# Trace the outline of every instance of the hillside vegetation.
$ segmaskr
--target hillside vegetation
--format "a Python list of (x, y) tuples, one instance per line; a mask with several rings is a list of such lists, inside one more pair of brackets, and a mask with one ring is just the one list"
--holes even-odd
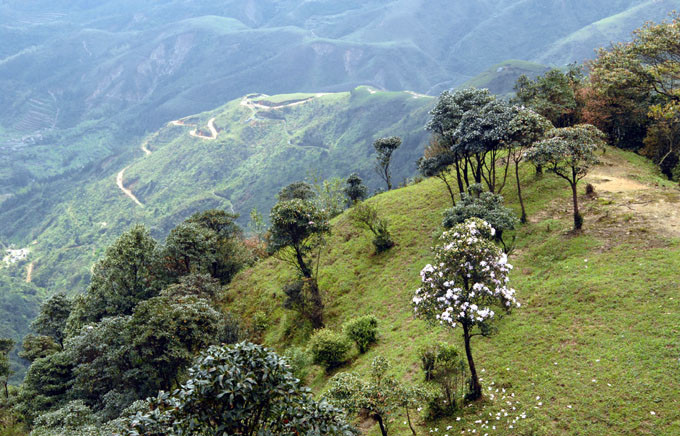
[[(536, 180), (528, 167), (522, 172), (529, 222), (515, 232), (517, 246), (509, 260), (514, 266), (510, 281), (523, 305), (501, 321), (497, 335), (472, 341), (486, 400), (464, 409), (454, 417), (419, 427), (419, 433), (454, 434), (503, 434), (598, 435), (629, 434), (672, 435), (680, 431), (678, 388), (672, 381), (678, 373), (680, 310), (678, 271), (680, 264), (680, 189), (663, 179), (652, 163), (633, 154), (609, 148), (585, 181), (594, 185), (596, 196), (588, 197), (581, 191), (585, 220), (583, 233), (570, 233), (569, 192), (564, 181), (551, 174)], [(367, 376), (374, 356), (386, 356), (394, 365), (395, 374), (414, 383), (423, 377), (417, 352), (418, 347), (440, 339), (462, 346), (460, 332), (430, 326), (413, 318), (411, 300), (420, 283), (419, 270), (432, 259), (430, 248), (449, 200), (443, 184), (434, 178), (368, 199), (388, 221), (396, 246), (384, 253), (375, 256), (368, 235), (350, 225), (347, 212), (335, 219), (327, 249), (322, 254), (318, 282), (324, 296), (327, 326), (339, 330), (341, 323), (359, 315), (374, 314), (379, 320), (379, 341), (365, 354), (355, 356), (348, 365), (336, 371), (355, 370)], [(224, 307), (249, 319), (267, 320), (263, 341), (281, 351), (292, 344), (304, 344), (310, 331), (299, 328), (294, 314), (283, 309), (281, 287), (295, 276), (290, 266), (272, 258), (239, 274), (228, 288)], [(318, 392), (324, 391), (327, 375), (317, 369), (307, 379)], [(409, 434), (404, 415), (395, 420), (394, 434)], [(360, 425), (369, 435), (379, 435), (378, 427), (371, 419)], [(512, 185), (505, 190), (507, 203), (518, 212)]]
[[(351, 92), (325, 94), (251, 95), (233, 101), (212, 111), (186, 117), (170, 123), (137, 143), (135, 160), (128, 162), (113, 159), (102, 163), (94, 180), (80, 183), (72, 193), (46, 184), (38, 199), (28, 195), (7, 200), (12, 206), (0, 211), (0, 220), (8, 223), (0, 232), (2, 241), (30, 248), (27, 260), (3, 268), (1, 272), (22, 286), (6, 285), (10, 295), (23, 295), (29, 263), (31, 267), (31, 289), (38, 287), (51, 293), (63, 291), (74, 294), (83, 292), (89, 281), (92, 265), (108, 245), (132, 224), (143, 223), (150, 227), (155, 237), (164, 238), (171, 228), (195, 212), (211, 208), (219, 208), (240, 214), (239, 225), (247, 226), (251, 209), (256, 208), (266, 216), (280, 187), (300, 179), (330, 179), (358, 172), (373, 191), (380, 186), (374, 163), (372, 142), (381, 135), (398, 134), (405, 142), (394, 156), (392, 169), (396, 185), (414, 174), (416, 161), (427, 139), (423, 128), (434, 99), (405, 92), (384, 92), (361, 86)], [(9, 306), (0, 306), (0, 314), (12, 327), (2, 333), (18, 340), (24, 335), (31, 317), (14, 317)]]

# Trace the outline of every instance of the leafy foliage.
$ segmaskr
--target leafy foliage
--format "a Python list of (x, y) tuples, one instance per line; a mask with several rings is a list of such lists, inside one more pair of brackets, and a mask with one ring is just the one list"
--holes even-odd
[(358, 350), (360, 354), (365, 353), (370, 345), (378, 341), (378, 321), (376, 317), (372, 315), (365, 315), (365, 316), (354, 318), (344, 323), (342, 327), (344, 334), (357, 345)]
[(162, 285), (160, 267), (156, 241), (151, 237), (148, 230), (139, 224), (122, 234), (111, 246), (106, 249), (105, 256), (94, 265), (92, 278), (85, 297), (77, 302), (69, 323), (73, 324), (73, 330), (78, 330), (79, 326), (83, 325), (88, 322), (96, 322), (108, 316), (130, 315), (137, 303), (157, 295)]
[(551, 171), (569, 182), (572, 189), (572, 195), (574, 211), (574, 231), (582, 228), (583, 220), (578, 207), (577, 183), (588, 173), (591, 166), (598, 162), (595, 152), (604, 145), (604, 134), (592, 125), (576, 125), (578, 126), (554, 129), (548, 133), (548, 138), (539, 142), (531, 149), (527, 151), (526, 158), (538, 165), (545, 166)]
[(273, 252), (290, 248), (293, 252), (293, 258), (291, 262), (295, 265), (302, 276), (306, 278), (312, 278), (312, 270), (305, 258), (318, 246), (323, 235), (329, 232), (330, 228), (326, 214), (319, 209), (315, 204), (304, 200), (294, 199), (292, 200), (279, 202), (272, 209), (270, 216), (271, 223), (269, 248)]
[(330, 406), (323, 401), (315, 402), (307, 389), (300, 387), (299, 382), (292, 374), (285, 359), (261, 346), (247, 343), (240, 343), (230, 347), (213, 346), (201, 354), (189, 371), (189, 379), (171, 395), (162, 393), (150, 401), (150, 408), (129, 418), (127, 428), (127, 435), (158, 434), (162, 431), (169, 435), (190, 434), (253, 434), (291, 436), (298, 435), (329, 435), (346, 436), (353, 435), (354, 431), (344, 420), (340, 410)]
[(582, 105), (578, 98), (578, 93), (582, 86), (583, 74), (580, 68), (573, 63), (565, 72), (558, 69), (552, 69), (536, 79), (532, 80), (525, 76), (521, 76), (515, 85), (516, 99), (520, 104), (531, 108), (544, 117), (557, 127), (568, 127), (576, 124), (580, 120)]
[(388, 190), (392, 190), (392, 183), (390, 167), (392, 155), (400, 146), (402, 142), (401, 138), (394, 136), (376, 139), (373, 144), (374, 147), (377, 154), (376, 158), (377, 162), (375, 167), (376, 171), (385, 182)]
[(429, 344), (421, 347), (418, 352), (426, 381), (436, 383), (440, 389), (440, 394), (429, 397), (428, 414), (432, 419), (437, 419), (443, 416), (449, 416), (458, 409), (458, 397), (465, 383), (465, 362), (462, 355), (455, 346), (442, 342), (434, 344)]
[(313, 199), (317, 195), (314, 191), (312, 186), (308, 183), (303, 181), (299, 181), (290, 184), (281, 189), (277, 196), (278, 201), (287, 201), (295, 199), (303, 200), (308, 201)]
[(363, 181), (357, 173), (352, 173), (346, 180), (346, 185), (343, 191), (351, 203), (356, 203), (366, 198), (368, 193), (367, 188), (363, 183)]
[[(387, 374), (390, 368), (390, 364), (384, 357), (378, 356), (373, 361), (371, 365), (371, 375), (368, 381), (361, 379), (357, 374), (344, 372), (336, 375), (330, 380), (330, 387), (324, 396), (353, 415), (358, 415), (365, 412), (377, 421), (383, 436), (388, 436), (389, 422), (394, 419), (394, 415), (397, 409), (403, 408), (407, 410), (414, 407), (416, 403), (426, 397), (425, 392), (420, 389), (407, 386), (401, 383), (394, 377)], [(410, 430), (414, 431), (412, 425)]]
[(445, 229), (449, 229), (471, 218), (478, 218), (486, 222), (495, 229), (494, 239), (502, 243), (507, 252), (507, 248), (502, 236), (504, 231), (514, 229), (518, 222), (518, 220), (513, 211), (504, 205), (503, 196), (489, 192), (482, 192), (482, 185), (473, 185), (469, 188), (468, 193), (462, 193), (460, 202), (452, 208), (448, 209), (444, 212), (444, 218), (442, 225)]
[(38, 316), (31, 325), (31, 328), (40, 335), (51, 337), (62, 347), (65, 336), (66, 323), (73, 308), (73, 301), (64, 294), (60, 293), (52, 296), (45, 301), (41, 306)]
[(348, 353), (351, 347), (351, 343), (347, 337), (328, 328), (324, 328), (316, 330), (310, 339), (309, 344), (309, 349), (314, 363), (324, 366), (327, 371), (331, 370), (341, 365), (346, 361)]

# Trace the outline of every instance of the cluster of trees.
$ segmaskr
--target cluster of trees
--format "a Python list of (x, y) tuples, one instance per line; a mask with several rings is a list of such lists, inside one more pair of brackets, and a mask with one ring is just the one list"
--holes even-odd
[[(442, 93), (426, 126), (432, 133), (431, 141), (417, 165), (424, 176), (440, 178), (446, 186), (454, 209), (447, 212), (446, 226), (450, 227), (453, 218), (459, 217), (458, 224), (470, 215), (469, 208), (485, 189), (491, 195), (500, 196), (506, 185), (510, 168), (514, 164), (515, 181), (521, 210), (520, 222), (526, 222), (527, 215), (522, 194), (522, 181), (520, 177), (520, 162), (531, 161), (540, 173), (545, 168), (566, 179), (572, 187), (574, 210), (574, 230), (580, 229), (583, 221), (578, 208), (577, 184), (587, 173), (590, 166), (597, 161), (595, 151), (604, 144), (603, 135), (596, 127), (586, 124), (566, 125), (575, 119), (570, 112), (571, 105), (562, 101), (566, 98), (559, 93), (555, 102), (545, 102), (553, 97), (552, 82), (561, 77), (566, 85), (572, 82), (571, 73), (563, 73), (556, 70), (533, 82), (523, 77), (518, 82), (518, 100), (524, 104), (531, 105), (534, 109), (497, 99), (486, 90), (470, 89)], [(513, 220), (505, 217), (494, 222), (499, 235), (514, 226)], [(458, 208), (454, 191), (457, 184), (463, 206)], [(495, 203), (502, 206), (502, 197), (495, 197)], [(481, 202), (490, 203), (494, 197), (488, 197)], [(503, 210), (496, 208), (501, 215), (506, 214)]]
[(213, 344), (234, 343), (243, 335), (240, 323), (233, 317), (220, 311), (218, 302), (221, 286), (229, 282), (236, 272), (251, 261), (252, 256), (243, 244), (242, 232), (235, 222), (236, 216), (219, 210), (208, 210), (192, 216), (171, 231), (162, 245), (155, 241), (144, 226), (134, 226), (111, 245), (93, 268), (91, 282), (85, 294), (71, 299), (62, 294), (55, 295), (44, 302), (32, 328), (35, 333), (26, 337), (20, 355), (31, 362), (23, 384), (12, 396), (13, 408), (29, 423), (42, 414), (75, 404), (87, 408), (96, 422), (103, 422), (117, 418), (124, 409), (136, 401), (176, 387), (198, 352)]
[(613, 146), (637, 151), (653, 160), (668, 177), (680, 181), (680, 86), (677, 79), (680, 75), (680, 47), (677, 42), (680, 34), (680, 17), (674, 13), (667, 22), (649, 23), (634, 32), (631, 42), (614, 44), (609, 48), (600, 49), (596, 58), (585, 65), (586, 76), (583, 69), (574, 65), (566, 71), (553, 70), (534, 80), (523, 77), (516, 83), (517, 102), (534, 109), (558, 127), (569, 127), (585, 123), (594, 125), (606, 134)]

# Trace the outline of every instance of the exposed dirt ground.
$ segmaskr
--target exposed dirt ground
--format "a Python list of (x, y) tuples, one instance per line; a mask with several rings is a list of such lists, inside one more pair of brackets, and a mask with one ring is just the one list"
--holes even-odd
[[(637, 167), (625, 159), (611, 152), (601, 156), (601, 163), (593, 168), (589, 174), (579, 183), (579, 192), (583, 192), (587, 183), (593, 184), (595, 195), (591, 197), (582, 195), (578, 201), (585, 219), (584, 230), (599, 234), (607, 239), (615, 239), (616, 233), (625, 232), (628, 236), (632, 233), (644, 233), (653, 235), (660, 239), (675, 238), (680, 237), (680, 186), (664, 186), (652, 180), (643, 168)], [(529, 220), (536, 222), (549, 217), (557, 218), (572, 212), (571, 203), (560, 199), (553, 202), (551, 206)]]

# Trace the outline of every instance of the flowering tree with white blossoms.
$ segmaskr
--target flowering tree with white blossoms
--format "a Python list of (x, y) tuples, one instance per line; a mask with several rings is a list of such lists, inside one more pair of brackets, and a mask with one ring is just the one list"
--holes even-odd
[(474, 363), (470, 343), (471, 338), (478, 335), (485, 336), (491, 333), (491, 323), (497, 315), (492, 308), (508, 312), (514, 307), (520, 306), (515, 297), (515, 290), (508, 287), (509, 275), (512, 265), (507, 263), (507, 255), (492, 241), (495, 231), (488, 223), (477, 218), (471, 218), (443, 233), (434, 249), (435, 261), (433, 265), (427, 265), (421, 270), (422, 287), (416, 290), (413, 300), (415, 316), (451, 328), (462, 326), (466, 355), (471, 375), (469, 399), (476, 400), (482, 397), (482, 391)]

